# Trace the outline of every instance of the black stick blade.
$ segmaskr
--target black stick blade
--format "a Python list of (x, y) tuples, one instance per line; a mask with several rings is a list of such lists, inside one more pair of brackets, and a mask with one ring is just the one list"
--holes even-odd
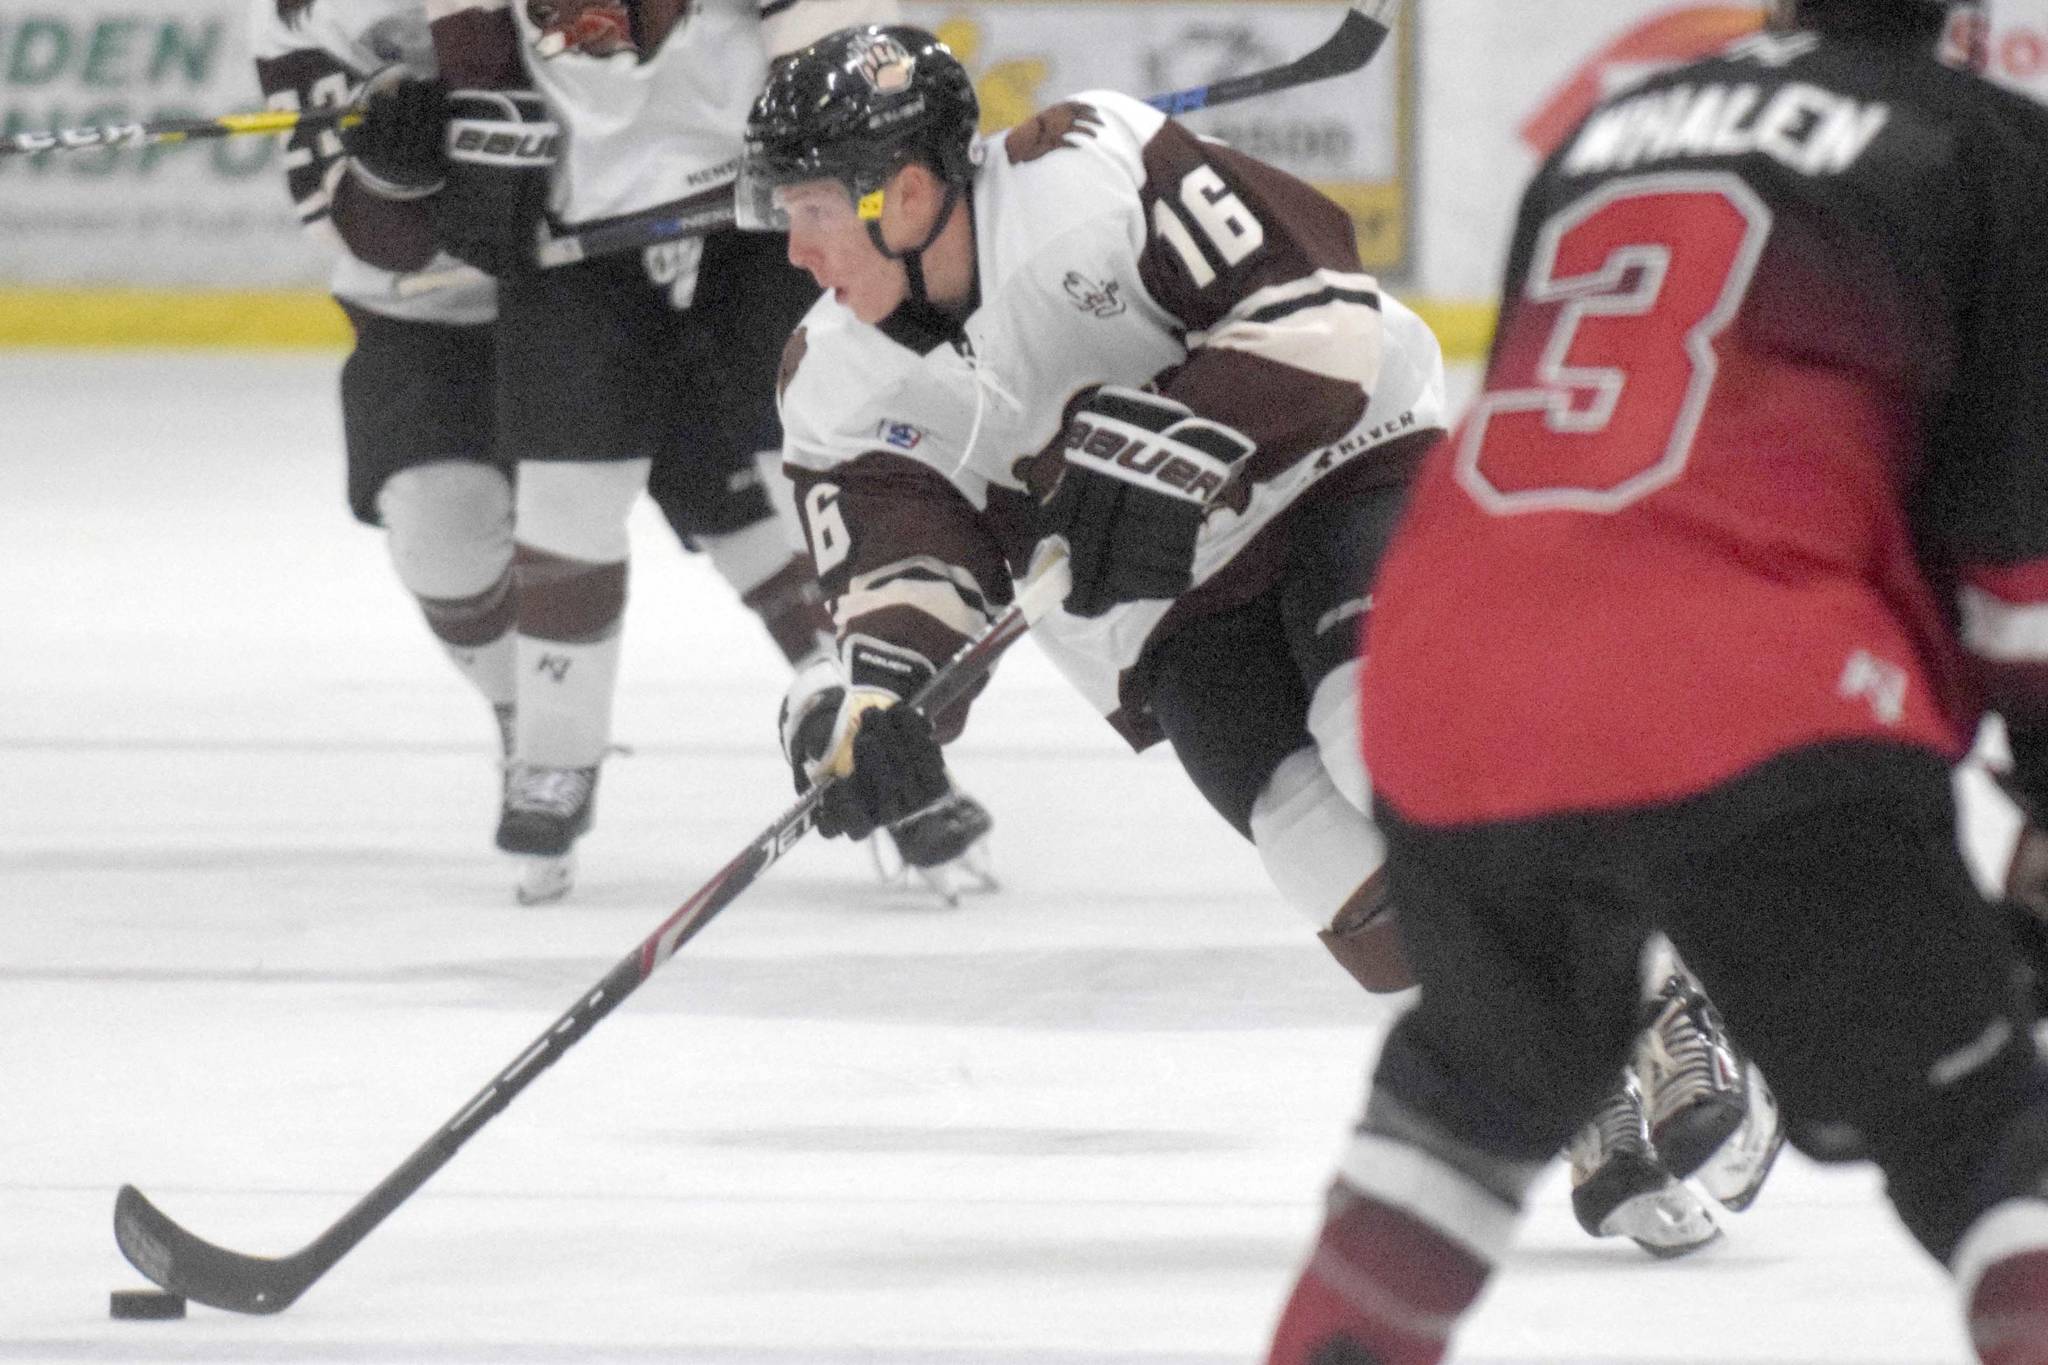
[(290, 1306), (318, 1276), (318, 1270), (306, 1265), (302, 1254), (284, 1258), (258, 1258), (220, 1248), (190, 1234), (160, 1211), (134, 1186), (125, 1186), (119, 1191), (114, 1212), (114, 1232), (121, 1252), (137, 1270), (161, 1288), (215, 1308), (247, 1314), (275, 1314)]

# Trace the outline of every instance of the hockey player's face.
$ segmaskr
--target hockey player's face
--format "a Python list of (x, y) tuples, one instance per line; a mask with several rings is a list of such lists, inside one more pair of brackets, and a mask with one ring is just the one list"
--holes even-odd
[(907, 298), (907, 278), (903, 265), (877, 251), (846, 187), (836, 180), (819, 180), (776, 188), (774, 205), (789, 225), (788, 257), (793, 265), (805, 270), (864, 323), (879, 323)]

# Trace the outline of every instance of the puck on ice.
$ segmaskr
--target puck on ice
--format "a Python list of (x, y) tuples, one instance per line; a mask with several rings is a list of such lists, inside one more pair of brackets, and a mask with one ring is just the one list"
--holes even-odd
[(116, 1319), (180, 1319), (186, 1315), (186, 1300), (178, 1294), (154, 1289), (142, 1290), (112, 1291), (110, 1299), (110, 1316)]

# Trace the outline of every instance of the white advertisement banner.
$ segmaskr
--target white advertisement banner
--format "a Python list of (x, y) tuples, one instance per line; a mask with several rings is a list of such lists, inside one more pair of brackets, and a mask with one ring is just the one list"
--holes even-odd
[[(315, 252), (301, 242), (284, 187), (277, 139), (266, 136), (245, 136), (181, 145), (0, 157), (0, 282), (33, 285), (130, 285), (241, 288), (319, 283), (325, 272)], [(233, 0), (184, 0), (174, 5), (86, 3), (0, 8), (0, 132), (13, 133), (122, 122), (198, 118), (262, 107), (246, 43), (246, 6)]]
[[(1522, 182), (1592, 101), (1656, 68), (1709, 52), (1760, 22), (1758, 3), (1671, 3), (1660, 0), (1550, 0), (1540, 5), (1487, 0), (1414, 0), (1405, 30), (1367, 72), (1194, 115), (1194, 125), (1314, 180), (1353, 211), (1370, 264), (1415, 298), (1491, 301)], [(242, 288), (321, 284), (325, 269), (291, 222), (274, 138), (242, 137), (182, 146), (0, 158), (0, 284)], [(1094, 86), (1146, 96), (1285, 61), (1313, 49), (1332, 33), (1344, 7), (1331, 3), (1219, 3), (1215, 0), (1012, 0), (975, 4), (904, 0), (909, 17), (941, 32), (974, 74), (991, 128), (1010, 125), (1041, 105)], [(0, 124), (8, 133), (111, 122), (211, 115), (258, 107), (241, 0), (17, 2), (0, 9)], [(2048, 100), (2048, 0), (1992, 0), (1991, 60), (1994, 77)]]

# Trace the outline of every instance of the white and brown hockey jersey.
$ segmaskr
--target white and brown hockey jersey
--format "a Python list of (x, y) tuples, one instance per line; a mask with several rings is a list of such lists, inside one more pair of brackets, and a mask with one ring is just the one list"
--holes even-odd
[[(258, 80), (269, 108), (293, 112), (341, 107), (353, 102), (367, 77), (388, 66), (399, 64), (424, 77), (435, 73), (434, 56), (422, 0), (251, 0), (252, 46)], [(409, 320), (454, 324), (485, 323), (495, 316), (496, 290), (490, 277), (443, 253), (431, 256), (415, 270), (384, 270), (357, 253), (375, 250), (360, 234), (377, 232), (376, 224), (336, 225), (337, 200), (347, 194), (343, 148), (333, 127), (308, 125), (289, 134), (284, 161), (288, 186), (303, 226), (336, 251), (330, 286), (337, 298), (368, 311)], [(375, 217), (413, 216), (424, 241), (425, 219), (417, 206), (362, 205)]]
[(442, 70), (453, 87), (531, 87), (541, 95), (564, 134), (551, 188), (550, 212), (559, 224), (583, 228), (612, 219), (725, 196), (736, 176), (746, 115), (764, 83), (769, 60), (846, 25), (895, 20), (895, 0), (426, 0)]
[(909, 655), (940, 663), (1006, 603), (1038, 537), (1033, 471), (1065, 426), (1073, 400), (1097, 385), (1150, 386), (1249, 436), (1258, 446), (1210, 516), (1197, 544), (1193, 588), (1177, 600), (1130, 603), (1090, 620), (1055, 611), (1032, 634), (1065, 675), (1137, 747), (1158, 737), (1145, 711), (1142, 661), (1148, 642), (1181, 621), (1250, 600), (1277, 573), (1290, 510), (1299, 499), (1405, 480), (1444, 420), (1441, 352), (1431, 331), (1361, 269), (1351, 220), (1331, 201), (1287, 174), (1193, 134), (1128, 96), (1098, 91), (1050, 108), (1002, 138), (981, 143), (971, 202), (977, 243), (978, 299), (957, 329), (923, 329), (897, 316), (867, 327), (827, 294), (791, 340), (781, 373), (785, 453), (814, 557), (857, 679), (867, 656)]

